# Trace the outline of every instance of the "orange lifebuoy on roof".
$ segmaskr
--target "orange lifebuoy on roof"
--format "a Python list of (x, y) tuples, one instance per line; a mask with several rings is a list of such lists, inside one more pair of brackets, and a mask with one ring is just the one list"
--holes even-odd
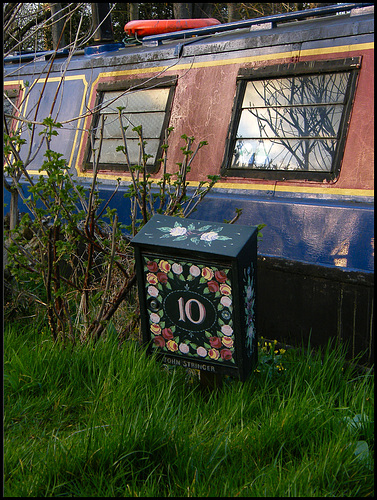
[(184, 30), (211, 26), (221, 24), (217, 19), (211, 18), (201, 19), (182, 19), (160, 20), (136, 20), (128, 22), (124, 27), (124, 31), (129, 35), (141, 37), (149, 35), (169, 33), (172, 32)]

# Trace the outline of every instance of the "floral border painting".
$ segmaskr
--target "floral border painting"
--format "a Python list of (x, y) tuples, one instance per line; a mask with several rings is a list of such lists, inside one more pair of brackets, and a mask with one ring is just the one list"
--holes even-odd
[(246, 322), (246, 347), (248, 356), (251, 357), (253, 353), (254, 348), (253, 343), (256, 334), (255, 323), (255, 283), (254, 268), (252, 262), (251, 265), (244, 269), (244, 280), (243, 278), (244, 290), (245, 316)]
[[(144, 266), (147, 306), (149, 316), (150, 336), (153, 349), (186, 357), (191, 357), (209, 361), (216, 361), (224, 364), (235, 365), (235, 338), (233, 328), (233, 306), (230, 268), (210, 266), (204, 264), (157, 258), (151, 258), (144, 256)], [(172, 320), (167, 308), (175, 308), (184, 317), (188, 302), (194, 302), (202, 308), (204, 318), (208, 309), (212, 310), (212, 320), (207, 324), (203, 321), (204, 326), (202, 330), (198, 327), (192, 329), (180, 327), (180, 322)], [(183, 296), (191, 298), (186, 303), (186, 309), (184, 309), (183, 298), (178, 299), (181, 290)], [(175, 294), (173, 303), (169, 298)]]

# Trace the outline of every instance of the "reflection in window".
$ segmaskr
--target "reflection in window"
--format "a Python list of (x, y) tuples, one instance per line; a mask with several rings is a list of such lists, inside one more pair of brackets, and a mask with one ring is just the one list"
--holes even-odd
[[(123, 107), (122, 116), (123, 126), (127, 128), (125, 132), (128, 152), (131, 164), (139, 164), (139, 139), (137, 133), (131, 129), (137, 126), (142, 126), (143, 137), (146, 142), (145, 152), (153, 156), (147, 160), (147, 165), (154, 166), (160, 145), (160, 141), (164, 125), (170, 88), (156, 88), (154, 89), (142, 89), (127, 93), (123, 91), (107, 91), (102, 93), (102, 102), (101, 109), (98, 115), (97, 125), (93, 130), (94, 149), (98, 150), (100, 131), (101, 117), (104, 116), (104, 124), (103, 139), (99, 163), (100, 167), (126, 170), (125, 155), (120, 151), (116, 151), (117, 146), (124, 146), (120, 127), (118, 107)], [(91, 152), (89, 159), (91, 166), (93, 161), (93, 152)]]
[(247, 82), (237, 132), (231, 168), (265, 169), (279, 171), (298, 171), (331, 172), (339, 136), (340, 125), (350, 76), (348, 72), (339, 72), (316, 75), (304, 75)]
[(18, 90), (14, 89), (7, 89), (9, 90), (5, 90), (5, 94), (3, 100), (3, 110), (6, 121), (8, 128), (9, 132), (11, 130), (12, 120), (12, 119), (15, 114), (16, 107), (18, 96)]

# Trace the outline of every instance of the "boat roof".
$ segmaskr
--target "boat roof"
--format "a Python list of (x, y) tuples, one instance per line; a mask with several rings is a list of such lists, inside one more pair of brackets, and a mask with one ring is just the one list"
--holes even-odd
[[(223, 24), (214, 26), (160, 35), (145, 36), (141, 41), (127, 45), (123, 43), (105, 44), (76, 51), (70, 59), (69, 70), (102, 67), (110, 67), (127, 64), (136, 64), (194, 56), (215, 54), (292, 43), (306, 42), (313, 40), (369, 34), (374, 34), (374, 3), (366, 4), (338, 4), (331, 7), (322, 7), (315, 9)], [(34, 66), (39, 63), (44, 64), (53, 56), (54, 51), (44, 51), (42, 52), (18, 54), (6, 57), (4, 61), (4, 76), (7, 77), (17, 64), (17, 75), (30, 74), (30, 66)], [(65, 49), (56, 53), (52, 71), (58, 71), (67, 59), (69, 51)]]

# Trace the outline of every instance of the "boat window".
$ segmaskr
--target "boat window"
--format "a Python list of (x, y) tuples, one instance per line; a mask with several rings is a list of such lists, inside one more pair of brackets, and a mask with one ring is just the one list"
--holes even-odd
[(147, 159), (147, 170), (152, 171), (158, 170), (159, 165), (157, 161), (162, 155), (161, 147), (163, 143), (165, 130), (169, 122), (173, 88), (176, 79), (169, 78), (151, 82), (147, 85), (133, 81), (128, 84), (128, 89), (125, 83), (107, 84), (99, 85), (97, 103), (99, 110), (94, 119), (90, 143), (88, 147), (86, 169), (93, 169), (93, 151), (98, 154), (101, 132), (101, 125), (103, 119), (102, 144), (99, 160), (99, 170), (127, 171), (128, 169), (125, 155), (117, 146), (124, 146), (123, 136), (119, 119), (119, 107), (122, 107), (122, 121), (125, 133), (128, 155), (131, 166), (140, 164), (140, 140), (137, 132), (132, 129), (142, 126), (142, 135), (145, 142), (145, 153), (152, 156)]
[(353, 58), (340, 61), (323, 61), (318, 64), (312, 62), (283, 65), (257, 70), (242, 70), (239, 75), (237, 98), (228, 144), (225, 175), (230, 175), (272, 179), (284, 179), (333, 180), (338, 176), (345, 141), (346, 129), (352, 101), (359, 64)]
[(12, 124), (12, 120), (16, 113), (16, 107), (18, 99), (19, 93), (19, 89), (4, 89), (3, 106), (3, 110), (8, 129), (10, 132)]

